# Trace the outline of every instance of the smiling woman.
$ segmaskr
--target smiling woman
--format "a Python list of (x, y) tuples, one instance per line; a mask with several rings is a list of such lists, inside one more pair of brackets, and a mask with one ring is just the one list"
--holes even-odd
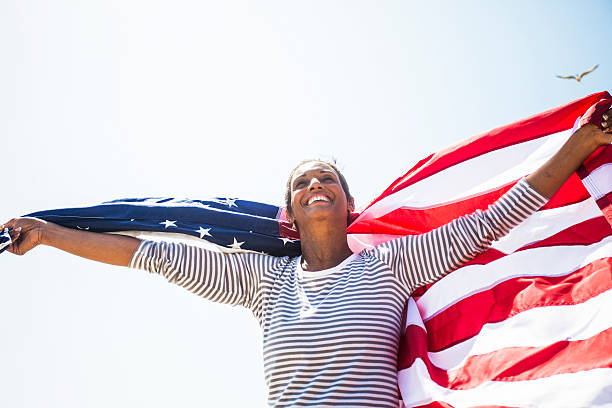
[(289, 179), (286, 195), (288, 220), (292, 222), (300, 234), (303, 257), (302, 266), (305, 270), (317, 270), (326, 269), (337, 265), (349, 256), (352, 252), (349, 247), (346, 238), (346, 231), (350, 214), (354, 209), (354, 199), (350, 195), (346, 181), (336, 166), (329, 162), (318, 160), (308, 160), (301, 163), (292, 172)]
[(331, 168), (337, 176), (339, 180), (346, 197), (350, 202), (353, 198), (350, 192), (348, 184), (343, 174), (339, 170), (336, 164), (326, 160), (318, 159), (308, 159), (300, 162), (291, 172), (287, 181), (285, 196), (285, 205), (289, 213), (291, 210), (291, 200), (292, 182), (298, 170), (303, 166), (310, 163), (319, 163), (324, 164)]
[(147, 270), (210, 300), (245, 307), (252, 311), (262, 328), (264, 364), (269, 404), (275, 407), (327, 406), (392, 407), (398, 406), (397, 359), (404, 306), (415, 288), (434, 282), (482, 252), (539, 208), (595, 149), (612, 141), (609, 119), (612, 111), (603, 116), (603, 132), (598, 124), (589, 123), (581, 127), (553, 157), (539, 169), (518, 183), (487, 209), (464, 216), (424, 234), (402, 237), (353, 255), (347, 244), (348, 216), (355, 206), (343, 176), (333, 164), (318, 160), (301, 162), (290, 175), (287, 192), (289, 218), (299, 230), (302, 255), (297, 257), (277, 257), (256, 253), (222, 253), (181, 243), (156, 242), (116, 235), (107, 235), (68, 229), (32, 218), (13, 219), (3, 226), (9, 228), (14, 242), (8, 250), (16, 254), (24, 254), (39, 244), (50, 245), (80, 256), (108, 263)]

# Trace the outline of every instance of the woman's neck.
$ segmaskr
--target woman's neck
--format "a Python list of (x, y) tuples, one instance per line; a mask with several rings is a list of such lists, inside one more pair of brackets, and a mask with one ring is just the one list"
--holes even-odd
[(327, 223), (318, 223), (314, 225), (311, 224), (307, 231), (300, 230), (300, 235), (302, 255), (302, 268), (307, 271), (317, 271), (331, 268), (338, 265), (352, 254), (347, 242), (346, 226), (334, 226)]

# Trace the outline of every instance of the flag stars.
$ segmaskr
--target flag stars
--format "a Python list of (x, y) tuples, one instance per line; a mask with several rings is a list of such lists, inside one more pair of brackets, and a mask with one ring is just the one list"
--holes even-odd
[(202, 238), (205, 236), (213, 236), (208, 232), (212, 229), (210, 228), (204, 228), (200, 226), (198, 230), (195, 231), (200, 234), (200, 238)]
[(164, 225), (166, 229), (169, 227), (177, 227), (176, 224), (177, 221), (176, 220), (172, 221), (170, 220), (166, 220), (163, 222), (158, 223)]
[(229, 248), (238, 249), (242, 249), (241, 246), (245, 242), (237, 242), (236, 238), (234, 236), (233, 241), (233, 243), (227, 246), (231, 247)]
[(226, 198), (223, 200), (224, 204), (228, 205), (229, 208), (233, 207), (231, 206), (238, 207), (235, 203), (235, 201), (238, 199)]
[(288, 238), (279, 237), (279, 239), (283, 241), (283, 245), (286, 246), (286, 245), (289, 241), (291, 243), (295, 241), (295, 240)]

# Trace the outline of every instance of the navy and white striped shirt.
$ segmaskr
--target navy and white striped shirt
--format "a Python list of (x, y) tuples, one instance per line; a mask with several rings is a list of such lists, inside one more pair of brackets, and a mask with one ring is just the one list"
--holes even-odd
[(258, 320), (263, 332), (263, 350), (266, 381), (269, 388), (269, 405), (276, 407), (334, 406), (377, 407), (398, 407), (397, 359), (403, 309), (414, 288), (436, 281), (487, 249), (493, 241), (502, 237), (547, 201), (523, 179), (485, 211), (478, 211), (422, 235), (403, 237), (351, 256), (335, 267), (315, 272), (303, 271), (300, 258), (279, 257), (250, 253), (222, 253), (180, 243), (143, 241), (132, 258), (130, 266), (163, 275), (166, 279), (210, 300), (248, 307)]

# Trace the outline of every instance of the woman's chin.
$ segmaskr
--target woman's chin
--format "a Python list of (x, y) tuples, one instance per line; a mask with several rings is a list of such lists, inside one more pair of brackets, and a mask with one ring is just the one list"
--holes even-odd
[(307, 212), (305, 212), (305, 217), (307, 221), (314, 221), (319, 222), (324, 221), (333, 222), (335, 219), (346, 222), (346, 213), (341, 211), (340, 211), (332, 206), (317, 205), (319, 206), (309, 208)]

